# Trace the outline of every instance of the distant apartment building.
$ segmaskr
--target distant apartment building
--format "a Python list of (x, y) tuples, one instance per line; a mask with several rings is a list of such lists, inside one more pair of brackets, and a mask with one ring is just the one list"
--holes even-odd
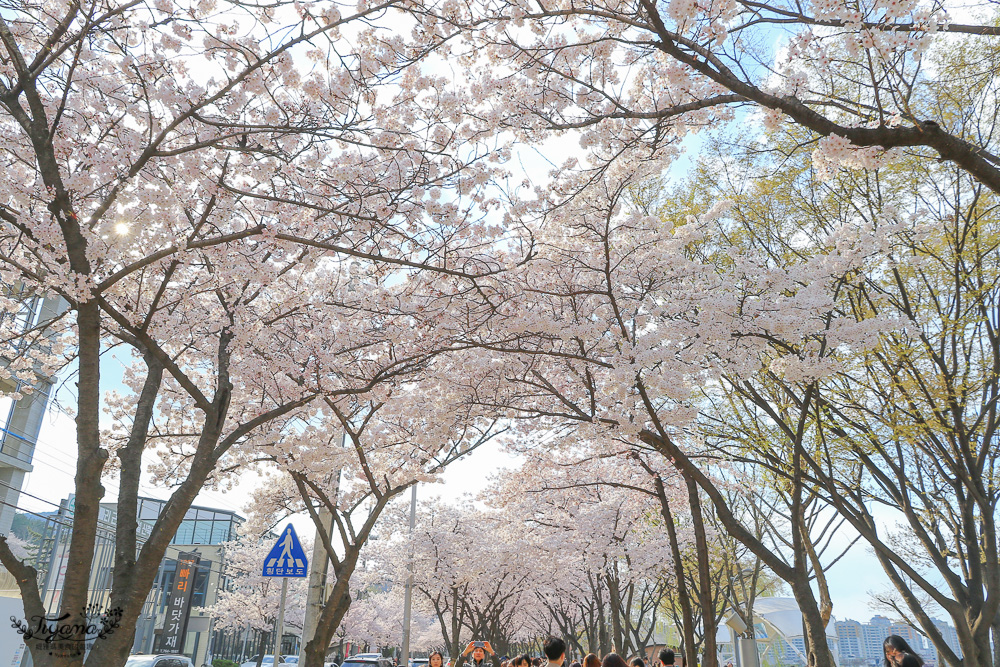
[(865, 637), (862, 624), (854, 620), (836, 621), (835, 630), (838, 638), (839, 652), (842, 665), (857, 661), (867, 661), (868, 655), (865, 644)]
[(891, 620), (883, 616), (877, 615), (872, 617), (868, 623), (862, 625), (866, 660), (871, 661), (876, 661), (882, 659), (884, 655), (883, 648), (883, 643), (886, 637), (890, 635), (889, 628), (892, 624)]
[[(839, 646), (840, 664), (844, 665), (865, 663), (871, 665), (880, 665), (884, 659), (883, 645), (885, 638), (891, 635), (897, 635), (903, 638), (915, 651), (921, 654), (927, 664), (943, 667), (948, 664), (917, 629), (899, 621), (894, 621), (884, 616), (875, 615), (867, 624), (850, 619), (835, 622)], [(932, 619), (947, 644), (961, 658), (962, 654), (958, 644), (957, 631), (945, 621), (938, 619)]]
[[(956, 654), (959, 659), (963, 658), (963, 653), (960, 647), (956, 629), (945, 621), (935, 618), (930, 619), (944, 639), (949, 648)], [(932, 648), (936, 664), (939, 666), (950, 664), (936, 648)]]

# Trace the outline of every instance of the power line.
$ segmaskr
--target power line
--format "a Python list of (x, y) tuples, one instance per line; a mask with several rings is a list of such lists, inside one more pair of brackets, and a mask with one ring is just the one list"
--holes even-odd
[(17, 491), (20, 495), (24, 495), (33, 498), (42, 502), (56, 507), (60, 507), (60, 503), (49, 500), (32, 494), (7, 483), (7, 482), (0, 480), (0, 485), (12, 490)]
[[(42, 514), (5, 501), (0, 499), (0, 504), (21, 512), (32, 515), (47, 522), (72, 530), (74, 526), (67, 515)], [(233, 566), (224, 566), (221, 561), (205, 560), (208, 565), (196, 565), (201, 570), (209, 573), (214, 572), (222, 576), (232, 573), (245, 574), (252, 574), (256, 571), (247, 570)], [(224, 552), (225, 550), (218, 544), (198, 544), (184, 545), (168, 544), (161, 559), (178, 563), (187, 563), (188, 561), (167, 555), (166, 551), (175, 550), (177, 554), (190, 552), (192, 548), (205, 547), (217, 547)], [(113, 534), (118, 526), (99, 520), (99, 529)], [(226, 567), (227, 571), (223, 571), (222, 567)], [(145, 543), (144, 539), (141, 543)]]
[[(56, 464), (62, 462), (43, 449), (37, 448), (33, 451), (34, 459), (30, 460), (18, 459), (30, 464), (36, 464), (50, 469), (72, 478), (76, 476), (76, 471)], [(239, 513), (245, 511), (226, 500), (219, 494), (209, 489), (203, 489), (199, 492), (209, 495), (212, 501), (226, 509)], [(139, 489), (143, 493), (154, 497), (162, 490), (139, 481)], [(101, 483), (111, 487), (110, 491), (120, 488), (120, 483), (112, 479), (104, 479)], [(58, 504), (45, 499), (30, 496), (49, 503)], [(33, 472), (26, 472), (26, 479), (30, 478)], [(44, 460), (48, 458), (52, 459), (55, 463)]]

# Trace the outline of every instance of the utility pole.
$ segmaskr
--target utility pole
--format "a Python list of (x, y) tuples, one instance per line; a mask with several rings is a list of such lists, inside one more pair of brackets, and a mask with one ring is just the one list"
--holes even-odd
[[(305, 652), (306, 644), (314, 638), (325, 599), (329, 564), (331, 560), (317, 531), (312, 554), (312, 566), (309, 577), (307, 593), (307, 601), (300, 648), (299, 664), (305, 664), (306, 657)], [(334, 516), (324, 504), (317, 512), (318, 516), (328, 535), (332, 538), (334, 527)], [(341, 471), (337, 470), (333, 477), (331, 501), (335, 503), (339, 490), (339, 482)]]
[(412, 489), (409, 523), (409, 546), (408, 575), (405, 587), (403, 628), (402, 657), (400, 667), (409, 667), (410, 641), (411, 611), (412, 592), (414, 577), (414, 568), (413, 557), (414, 553), (413, 534), (415, 527), (416, 499), (416, 483), (413, 484)]
[[(300, 662), (304, 664), (305, 656), (305, 646), (315, 635), (321, 611), (324, 604), (329, 563), (329, 557), (318, 533), (313, 545), (312, 560), (312, 567), (309, 577), (307, 593), (307, 600), (300, 654)], [(317, 513), (329, 535), (333, 528), (333, 515), (324, 507)]]

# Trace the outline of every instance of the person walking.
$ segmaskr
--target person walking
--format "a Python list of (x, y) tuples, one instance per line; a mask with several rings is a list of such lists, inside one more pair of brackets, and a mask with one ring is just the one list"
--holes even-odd
[(549, 636), (545, 641), (543, 645), (543, 652), (547, 660), (547, 667), (562, 667), (565, 660), (566, 648), (565, 642), (560, 638)]
[(601, 667), (628, 667), (626, 661), (618, 654), (613, 652), (606, 655), (601, 663)]
[(923, 659), (913, 650), (903, 638), (897, 635), (889, 635), (884, 641), (883, 646), (885, 658), (884, 667), (923, 667), (924, 663)]
[(659, 655), (658, 656), (661, 667), (673, 667), (675, 660), (675, 655), (673, 650), (665, 647), (659, 651)]
[(582, 667), (601, 667), (601, 661), (596, 654), (592, 653), (588, 653), (583, 660)]

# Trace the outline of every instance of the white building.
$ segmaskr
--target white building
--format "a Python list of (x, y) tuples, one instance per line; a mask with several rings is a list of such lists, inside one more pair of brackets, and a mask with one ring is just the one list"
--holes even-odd
[[(48, 399), (52, 382), (44, 381), (33, 386), (18, 400), (13, 400), (10, 395), (14, 392), (21, 393), (26, 388), (21, 382), (0, 378), (0, 534), (5, 535), (9, 533), (25, 475), (31, 471), (35, 446)], [(0, 285), (6, 296), (22, 300), (23, 308), (16, 316), (0, 315), (0, 330), (6, 332), (24, 332), (55, 317), (65, 309), (65, 302), (56, 298), (45, 298), (16, 292), (18, 288)], [(0, 349), (0, 366), (6, 366), (17, 352), (18, 343), (12, 343)]]
[[(755, 599), (754, 608), (754, 630), (760, 667), (799, 667), (808, 665), (804, 639), (804, 630), (801, 611), (793, 598), (768, 597)], [(736, 667), (744, 667), (737, 658), (730, 628), (722, 624), (719, 629), (717, 636), (721, 664), (731, 660)], [(833, 622), (827, 626), (827, 639), (835, 658), (838, 662), (838, 641)]]

